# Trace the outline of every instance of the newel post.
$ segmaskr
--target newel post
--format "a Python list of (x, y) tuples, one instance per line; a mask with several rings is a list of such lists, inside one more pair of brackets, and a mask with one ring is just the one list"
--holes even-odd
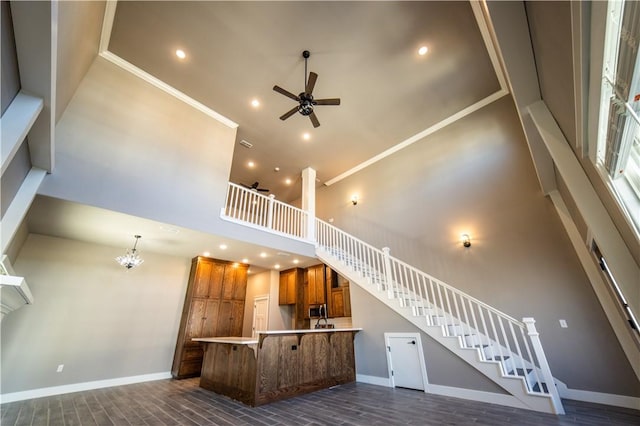
[[(527, 333), (531, 341), (534, 352), (539, 364), (549, 393), (552, 398), (555, 414), (565, 414), (565, 412), (552, 374), (541, 343), (539, 336), (535, 326), (535, 322), (534, 318), (527, 317), (522, 319), (526, 327)], [(542, 386), (540, 383), (540, 390), (543, 391)]]
[(273, 210), (275, 195), (271, 194), (267, 197), (269, 198), (268, 202), (267, 219), (267, 228), (269, 229), (273, 229)]
[(384, 247), (382, 248), (384, 260), (384, 269), (385, 277), (387, 285), (387, 292), (389, 298), (393, 298), (394, 294), (392, 277), (392, 273), (390, 257), (390, 247)]

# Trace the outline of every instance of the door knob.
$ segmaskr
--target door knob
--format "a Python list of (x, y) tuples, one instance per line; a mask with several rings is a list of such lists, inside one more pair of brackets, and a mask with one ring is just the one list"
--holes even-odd
[(414, 340), (411, 341), (407, 343), (410, 344), (411, 344), (415, 345), (416, 343), (416, 341)]

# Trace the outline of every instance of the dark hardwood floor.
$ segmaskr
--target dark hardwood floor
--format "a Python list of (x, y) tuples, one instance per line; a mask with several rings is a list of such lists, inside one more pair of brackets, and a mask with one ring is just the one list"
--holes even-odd
[(50, 425), (324, 425), (514, 425), (520, 426), (539, 425), (640, 425), (640, 411), (572, 401), (564, 401), (567, 414), (563, 416), (541, 414), (529, 411), (447, 397), (431, 395), (418, 391), (353, 383), (254, 408), (249, 407), (201, 388), (197, 378), (184, 380), (164, 380), (49, 397), (0, 405), (2, 426), (19, 425), (45, 426)]

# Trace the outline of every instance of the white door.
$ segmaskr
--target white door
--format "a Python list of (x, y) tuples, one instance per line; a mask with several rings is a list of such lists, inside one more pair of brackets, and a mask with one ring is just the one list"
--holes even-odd
[(252, 330), (252, 337), (256, 337), (259, 331), (266, 331), (268, 328), (268, 313), (269, 301), (268, 297), (256, 297), (254, 300), (253, 321)]
[(426, 372), (420, 338), (419, 334), (409, 333), (385, 333), (385, 338), (387, 346), (387, 354), (391, 380), (394, 387), (400, 387), (412, 389), (425, 390), (426, 376)]

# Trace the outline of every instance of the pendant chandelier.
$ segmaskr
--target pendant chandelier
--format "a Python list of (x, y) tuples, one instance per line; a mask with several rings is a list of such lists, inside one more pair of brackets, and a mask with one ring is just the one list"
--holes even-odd
[(140, 235), (135, 235), (135, 242), (133, 247), (131, 250), (127, 250), (127, 252), (125, 255), (116, 257), (115, 259), (119, 264), (123, 266), (127, 269), (130, 269), (138, 266), (144, 262), (142, 258), (141, 259), (137, 253), (136, 248), (138, 241), (141, 237)]

